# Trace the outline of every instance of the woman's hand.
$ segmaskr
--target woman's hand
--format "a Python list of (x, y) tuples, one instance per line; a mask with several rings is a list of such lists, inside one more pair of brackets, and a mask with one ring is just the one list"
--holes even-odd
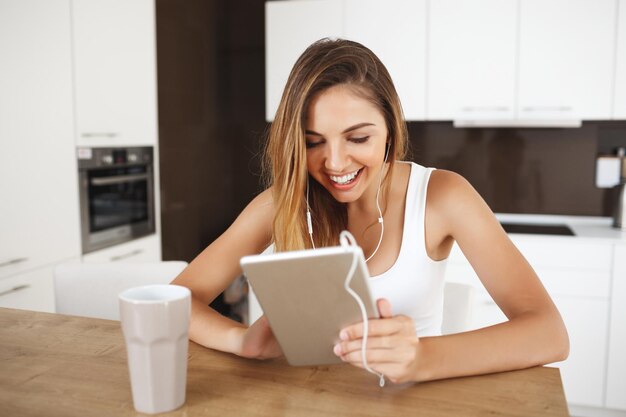
[(244, 331), (241, 343), (240, 356), (248, 358), (261, 359), (267, 359), (279, 357), (284, 355), (270, 327), (266, 317), (262, 316)]
[[(416, 335), (413, 320), (406, 316), (401, 315), (393, 317), (390, 302), (385, 299), (378, 299), (377, 305), (381, 318), (368, 321), (369, 330), (366, 345), (366, 356), (368, 367), (382, 374), (394, 383), (400, 383), (418, 380), (419, 352), (419, 339)], [(334, 351), (342, 360), (358, 367), (363, 367), (361, 348), (363, 339), (363, 324), (359, 323), (343, 329), (340, 333), (341, 342), (335, 346)]]

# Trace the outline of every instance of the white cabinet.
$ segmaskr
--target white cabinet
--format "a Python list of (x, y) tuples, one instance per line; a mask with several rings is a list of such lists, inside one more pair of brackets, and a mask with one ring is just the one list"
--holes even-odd
[(425, 120), (425, 97), (426, 63), (424, 59), (426, 55), (426, 0), (345, 0), (345, 19), (344, 34), (345, 38), (359, 42), (372, 50), (381, 60), (389, 72), (400, 97), (403, 108), (405, 119), (410, 120)]
[(428, 120), (445, 120), (478, 121), (485, 120), (554, 121), (610, 119), (613, 95), (613, 79), (615, 48), (615, 0), (474, 0), (470, 2), (459, 0), (439, 0), (430, 3), (429, 13), (428, 98)]
[(54, 266), (48, 266), (6, 278), (0, 278), (0, 307), (22, 309), (47, 312), (54, 313), (55, 311), (53, 275)]
[[(553, 365), (561, 368), (563, 382), (568, 402), (579, 405), (598, 407), (604, 407), (604, 388), (606, 373), (609, 312), (611, 289), (611, 269), (612, 243), (582, 241), (578, 238), (540, 237), (516, 235), (511, 238), (536, 271), (560, 312), (567, 327), (570, 339), (570, 354), (568, 360)], [(453, 282), (460, 282), (473, 285), (478, 289), (472, 314), (473, 328), (479, 328), (505, 321), (506, 318), (484, 288), (469, 263), (465, 258), (456, 244), (449, 258), (446, 279)]]
[(72, 0), (72, 28), (73, 32), (77, 143), (81, 146), (155, 145), (157, 141), (156, 63), (154, 0)]
[(626, 119), (626, 0), (619, 0), (618, 5), (617, 44), (616, 51), (615, 76), (615, 84), (613, 100), (613, 119)]
[(604, 403), (604, 393), (605, 373), (607, 361), (606, 353), (608, 334), (607, 330), (609, 303), (608, 299), (579, 296), (580, 297), (553, 296), (553, 300), (561, 314), (568, 332), (570, 343), (570, 354), (566, 361), (550, 365), (559, 367), (561, 371), (565, 394), (569, 403), (588, 406), (603, 407)]
[(0, 278), (11, 276), (62, 260), (80, 255), (78, 177), (74, 146), (72, 92), (70, 6), (69, 0), (3, 0), (0, 4), (0, 124), (0, 199)]
[(426, 64), (424, 59), (426, 46), (426, 0), (393, 0), (389, 1), (373, 0), (298, 0), (266, 2), (266, 120), (273, 120), (290, 71), (299, 56), (312, 42), (325, 37), (339, 37), (361, 42), (378, 56), (389, 71), (402, 103), (406, 120), (423, 120), (425, 116), (425, 84)]
[(84, 262), (156, 262), (161, 261), (161, 243), (159, 235), (156, 234), (138, 239), (84, 255), (81, 260)]
[(606, 405), (609, 408), (626, 410), (626, 306), (626, 243), (615, 247), (613, 267), (612, 293), (613, 301), (611, 304), (610, 341), (609, 339), (607, 384)]
[(616, 0), (520, 0), (519, 100), (519, 119), (609, 119), (611, 115), (615, 46), (615, 24)]
[(299, 0), (297, 1), (287, 1), (265, 2), (266, 34), (266, 120), (273, 120), (289, 74), (298, 57), (312, 42), (325, 37), (343, 37), (343, 1), (333, 0)]
[(438, 0), (430, 2), (429, 8), (428, 85), (428, 120), (510, 120), (514, 118), (517, 53), (517, 0)]

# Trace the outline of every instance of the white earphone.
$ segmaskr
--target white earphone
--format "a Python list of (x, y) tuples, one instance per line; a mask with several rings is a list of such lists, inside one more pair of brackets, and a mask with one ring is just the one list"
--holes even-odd
[[(382, 242), (384, 231), (384, 220), (379, 202), (379, 196), (381, 188), (384, 169), (384, 167), (387, 161), (390, 147), (387, 143), (386, 148), (385, 156), (379, 175), (379, 183), (376, 195), (376, 204), (379, 214), (378, 221), (381, 225), (381, 233), (376, 247), (372, 254), (366, 259), (366, 263), (376, 254)], [(306, 197), (306, 215), (308, 231), (310, 239), (313, 249), (317, 249), (316, 248), (313, 238), (313, 231), (312, 220), (309, 202), (309, 179), (307, 174)]]

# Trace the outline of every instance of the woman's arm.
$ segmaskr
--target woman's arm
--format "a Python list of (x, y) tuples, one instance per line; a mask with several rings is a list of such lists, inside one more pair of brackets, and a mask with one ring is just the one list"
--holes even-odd
[(261, 358), (280, 354), (280, 350), (265, 320), (260, 320), (249, 328), (244, 325), (223, 316), (208, 306), (237, 277), (241, 274), (239, 259), (243, 256), (262, 252), (271, 242), (271, 229), (273, 210), (271, 191), (267, 190), (258, 196), (248, 205), (231, 226), (192, 261), (188, 266), (172, 283), (188, 287), (192, 293), (192, 310), (189, 333), (191, 340), (207, 347), (244, 356)]
[[(471, 185), (460, 176), (448, 171), (434, 171), (428, 189), (426, 223), (427, 246), (430, 254), (439, 253), (446, 257), (455, 239), (490, 294), (509, 320), (503, 323), (473, 331), (445, 336), (416, 338), (411, 319), (401, 316), (392, 317), (381, 309), (381, 319), (370, 322), (371, 337), (368, 341), (368, 363), (372, 359), (370, 366), (388, 376), (395, 382), (411, 380), (429, 380), (518, 369), (563, 360), (568, 356), (569, 344), (567, 332), (558, 311), (532, 268), (512, 243), (491, 211)], [(346, 329), (346, 339), (337, 350), (344, 359), (356, 365), (360, 365), (360, 324)]]

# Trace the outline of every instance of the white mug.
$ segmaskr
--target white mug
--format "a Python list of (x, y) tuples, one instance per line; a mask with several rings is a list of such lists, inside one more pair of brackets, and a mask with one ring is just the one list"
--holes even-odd
[(131, 385), (134, 406), (137, 411), (152, 414), (174, 410), (184, 404), (185, 400), (187, 372), (188, 332), (191, 305), (191, 294), (188, 288), (175, 285), (149, 285), (127, 289), (119, 295), (121, 324), (126, 344)]

